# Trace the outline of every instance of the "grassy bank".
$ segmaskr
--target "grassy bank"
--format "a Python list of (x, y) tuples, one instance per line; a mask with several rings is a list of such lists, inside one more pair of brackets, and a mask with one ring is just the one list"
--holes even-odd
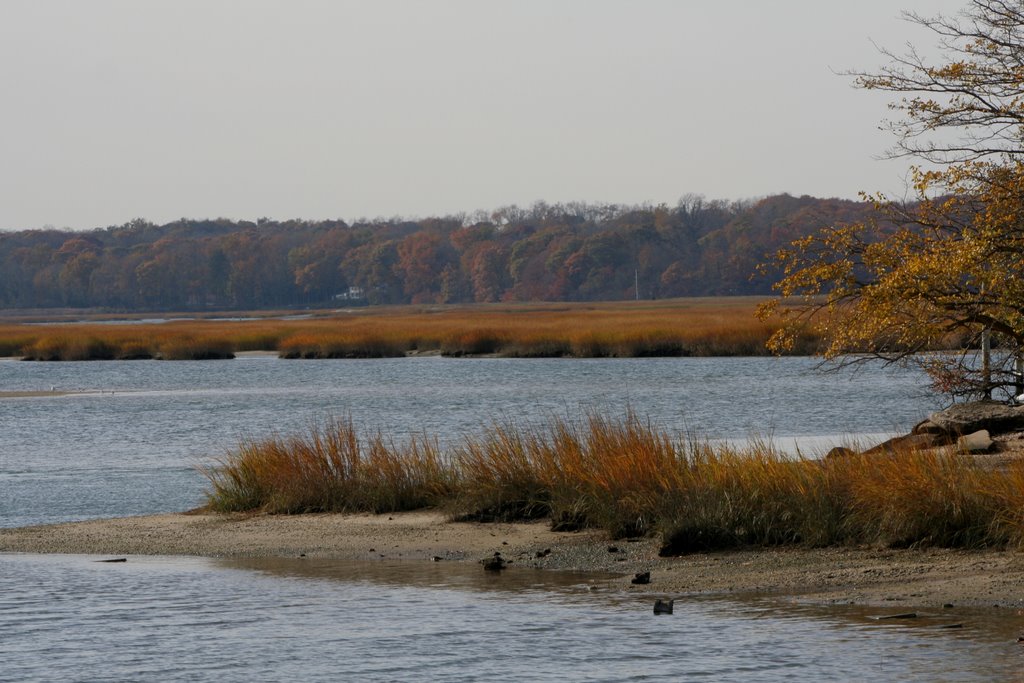
[[(754, 314), (759, 298), (719, 298), (589, 304), (541, 304), (363, 308), (341, 311), (303, 319), (267, 318), (236, 320), (191, 319), (152, 323), (114, 323), (0, 324), (0, 356), (18, 356), (36, 360), (84, 360), (157, 358), (170, 359), (224, 358), (241, 351), (273, 351), (286, 358), (371, 358), (400, 356), (410, 353), (434, 352), (452, 356), (493, 354), (508, 357), (564, 357), (723, 356), (766, 355), (765, 342), (776, 326), (756, 319)], [(796, 352), (809, 354), (817, 343), (813, 337), (806, 337)]]
[(542, 427), (497, 424), (443, 452), (428, 435), (397, 444), (377, 432), (361, 436), (350, 422), (340, 421), (312, 428), (307, 434), (245, 442), (205, 473), (210, 482), (209, 504), (216, 511), (259, 510), (274, 513), (365, 511), (383, 512), (438, 507), (457, 519), (500, 520), (549, 518), (555, 529), (602, 528), (615, 537), (660, 534), (665, 555), (736, 546), (796, 544), (818, 546), (871, 543), (890, 546), (1003, 547), (1024, 541), (1024, 464), (996, 470), (979, 466), (970, 458), (950, 452), (915, 451), (895, 454), (857, 455), (825, 460), (788, 458), (757, 442), (741, 450), (678, 439), (631, 414), (619, 421), (592, 414), (578, 421), (554, 420)]

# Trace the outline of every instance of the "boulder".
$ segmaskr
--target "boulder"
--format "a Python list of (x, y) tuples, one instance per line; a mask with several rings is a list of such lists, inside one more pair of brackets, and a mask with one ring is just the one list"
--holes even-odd
[(866, 454), (888, 453), (931, 448), (937, 446), (943, 445), (948, 442), (941, 434), (927, 433), (920, 433), (894, 437), (865, 451)]
[(633, 579), (631, 579), (631, 583), (637, 585), (644, 585), (649, 584), (651, 580), (650, 576), (650, 572), (636, 573)]
[(1024, 406), (1010, 406), (999, 402), (987, 400), (956, 404), (943, 410), (931, 414), (927, 420), (947, 434), (955, 436), (974, 433), (980, 430), (988, 430), (992, 435), (1024, 428)]
[(504, 569), (508, 563), (501, 556), (499, 552), (495, 552), (492, 557), (480, 561), (485, 571), (499, 572)]
[(831, 459), (847, 457), (856, 455), (856, 451), (844, 446), (836, 446), (829, 450), (825, 455), (825, 459)]
[(916, 425), (911, 431), (911, 434), (936, 434), (945, 435), (946, 433), (942, 427), (928, 420), (924, 420)]
[(972, 453), (985, 452), (991, 449), (994, 443), (987, 430), (980, 430), (970, 434), (961, 436), (957, 441), (957, 450), (964, 453)]

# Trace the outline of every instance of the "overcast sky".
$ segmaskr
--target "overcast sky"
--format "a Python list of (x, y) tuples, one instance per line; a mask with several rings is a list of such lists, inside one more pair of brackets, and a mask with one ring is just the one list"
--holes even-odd
[(91, 1), (3, 0), (0, 11), (0, 229), (109, 226), (140, 217), (162, 224), (178, 218), (342, 218), (437, 215), (546, 200), (673, 204), (687, 192), (734, 200), (783, 192), (854, 198), (860, 190), (903, 193), (906, 163), (877, 160), (893, 140), (879, 129), (889, 96), (856, 90), (837, 71), (883, 64), (875, 46), (932, 45), (933, 37), (899, 19), (899, 9), (956, 13), (965, 2), (949, 0), (734, 0), (728, 3), (705, 0), (259, 0)]

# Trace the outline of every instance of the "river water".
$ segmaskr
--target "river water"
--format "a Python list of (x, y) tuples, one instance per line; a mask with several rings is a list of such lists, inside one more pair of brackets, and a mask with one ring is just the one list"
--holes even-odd
[[(683, 600), (673, 616), (653, 616), (649, 601), (603, 591), (602, 577), (518, 571), (488, 577), (476, 567), (447, 564), (132, 557), (126, 563), (99, 563), (95, 557), (0, 554), (0, 680), (482, 680), (656, 680), (763, 681), (878, 680), (965, 681), (1020, 680), (1023, 649), (1013, 641), (1022, 623), (1019, 614), (948, 614), (906, 623), (878, 622), (854, 608), (818, 608), (768, 598)], [(937, 406), (921, 391), (921, 376), (872, 368), (853, 375), (820, 376), (808, 359), (521, 360), (424, 358), (363, 361), (289, 361), (257, 356), (229, 361), (188, 362), (0, 363), (0, 392), (43, 391), (44, 397), (0, 398), (0, 526), (184, 510), (202, 504), (204, 481), (194, 467), (212, 462), (241, 438), (301, 430), (311, 422), (338, 415), (399, 438), (424, 431), (449, 444), (496, 421), (537, 422), (596, 409), (613, 416), (632, 410), (673, 432), (712, 439), (764, 438), (805, 451), (848, 440), (905, 431)], [(941, 629), (953, 618), (966, 628)]]

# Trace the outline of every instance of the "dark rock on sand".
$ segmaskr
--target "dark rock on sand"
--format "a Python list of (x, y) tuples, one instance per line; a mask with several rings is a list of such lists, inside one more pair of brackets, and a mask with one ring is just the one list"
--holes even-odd
[(480, 561), (485, 571), (501, 571), (506, 567), (507, 563), (497, 551), (492, 557)]
[(863, 452), (867, 454), (872, 454), (925, 449), (948, 444), (949, 440), (940, 434), (930, 433), (920, 433), (894, 437)]
[(856, 455), (856, 451), (844, 446), (836, 446), (829, 450), (825, 455), (825, 459), (830, 459), (846, 457)]
[(981, 453), (990, 451), (994, 445), (994, 441), (990, 437), (988, 430), (980, 430), (963, 436), (958, 439), (956, 444), (957, 450), (963, 453)]
[(934, 434), (945, 435), (946, 433), (943, 428), (930, 420), (926, 419), (914, 426), (910, 434)]
[(958, 404), (931, 414), (927, 420), (944, 433), (954, 436), (969, 434), (981, 430), (988, 430), (992, 435), (1024, 428), (1024, 406), (1012, 406), (992, 400), (986, 400)]

